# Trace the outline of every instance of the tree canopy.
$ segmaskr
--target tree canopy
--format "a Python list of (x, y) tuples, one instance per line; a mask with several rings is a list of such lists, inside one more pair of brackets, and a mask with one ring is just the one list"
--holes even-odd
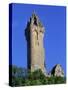
[(66, 83), (66, 78), (64, 77), (57, 77), (53, 76), (49, 77), (46, 77), (40, 69), (36, 70), (37, 71), (31, 72), (31, 71), (24, 68), (20, 68), (16, 66), (12, 66), (12, 77), (11, 86), (25, 86), (36, 85), (40, 85), (53, 84), (59, 84)]

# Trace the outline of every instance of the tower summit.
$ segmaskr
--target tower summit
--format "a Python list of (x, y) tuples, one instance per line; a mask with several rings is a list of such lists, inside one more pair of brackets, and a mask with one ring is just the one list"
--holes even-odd
[(43, 73), (45, 69), (44, 62), (45, 62), (44, 59), (45, 61), (44, 50), (43, 40), (44, 34), (44, 28), (41, 23), (38, 17), (34, 12), (30, 18), (29, 22), (27, 23), (27, 27), (25, 31), (26, 38), (27, 42), (27, 61), (28, 59), (27, 63), (28, 67), (31, 71), (36, 71), (34, 70), (41, 69)]

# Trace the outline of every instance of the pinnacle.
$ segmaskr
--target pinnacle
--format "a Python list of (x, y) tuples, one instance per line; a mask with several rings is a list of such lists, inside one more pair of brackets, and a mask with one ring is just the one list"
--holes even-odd
[(32, 16), (32, 18), (34, 18), (38, 19), (38, 16), (37, 16), (35, 11), (33, 11)]
[(30, 21), (34, 24), (39, 26), (42, 27), (42, 25), (37, 15), (36, 14), (35, 10), (34, 10), (30, 19)]

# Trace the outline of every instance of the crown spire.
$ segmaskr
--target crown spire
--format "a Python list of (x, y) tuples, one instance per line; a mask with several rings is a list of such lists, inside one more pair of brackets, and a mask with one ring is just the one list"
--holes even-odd
[(42, 27), (42, 25), (37, 15), (36, 14), (35, 10), (34, 10), (30, 19), (31, 24), (34, 25)]

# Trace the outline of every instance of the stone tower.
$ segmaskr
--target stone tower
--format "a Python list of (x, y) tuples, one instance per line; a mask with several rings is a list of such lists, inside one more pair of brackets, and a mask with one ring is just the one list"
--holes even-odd
[(32, 72), (33, 71), (37, 69), (41, 69), (44, 73), (45, 68), (44, 63), (44, 58), (45, 60), (44, 55), (44, 51), (43, 42), (44, 32), (44, 28), (41, 23), (38, 17), (34, 12), (30, 18), (29, 22), (27, 23), (27, 27), (25, 31), (26, 38), (27, 42), (27, 56), (28, 62), (27, 63), (29, 70), (30, 68)]

